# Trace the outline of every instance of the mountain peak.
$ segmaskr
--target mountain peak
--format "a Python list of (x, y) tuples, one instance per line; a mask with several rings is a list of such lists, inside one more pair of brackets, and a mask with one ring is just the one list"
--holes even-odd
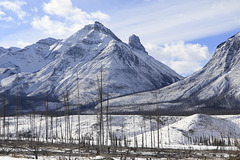
[(91, 30), (97, 31), (101, 33), (103, 33), (110, 36), (114, 39), (121, 42), (121, 41), (111, 30), (106, 27), (101, 23), (97, 21), (93, 24), (90, 24), (85, 26), (84, 29), (85, 29), (89, 31), (93, 31)]
[(146, 52), (144, 46), (141, 44), (140, 39), (139, 37), (134, 34), (130, 36), (129, 39), (129, 45), (134, 48), (138, 50), (140, 50)]
[(115, 40), (121, 42), (122, 42), (112, 31), (99, 22), (95, 22), (94, 24), (90, 24), (86, 25), (81, 29), (69, 37), (60, 42), (54, 49), (53, 51), (56, 51), (61, 52), (66, 51), (69, 46), (72, 46), (77, 44), (92, 45), (99, 45), (102, 47), (106, 46), (111, 40)]
[(239, 63), (240, 51), (240, 32), (236, 34), (228, 39), (224, 42), (217, 46), (216, 50), (212, 58), (209, 62), (210, 65), (215, 64), (215, 68), (220, 68), (221, 65), (225, 73), (233, 69)]
[(103, 24), (97, 21), (95, 21), (94, 24), (94, 28), (97, 29), (101, 29), (106, 28)]

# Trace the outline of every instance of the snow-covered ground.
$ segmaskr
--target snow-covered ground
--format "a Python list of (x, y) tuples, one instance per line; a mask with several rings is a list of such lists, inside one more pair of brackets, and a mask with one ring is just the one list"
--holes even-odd
[[(97, 157), (79, 157), (81, 158), (77, 157), (72, 158), (70, 159), (81, 160), (101, 160), (105, 158), (106, 157), (99, 156), (95, 156)], [(53, 156), (51, 157), (39, 157), (38, 160), (57, 160), (59, 159), (64, 160), (68, 160), (68, 157), (62, 157), (60, 158), (56, 156), (55, 157)], [(27, 158), (15, 158), (8, 156), (0, 156), (0, 159), (3, 160), (30, 160)], [(146, 158), (135, 158), (135, 160), (146, 160)], [(120, 160), (120, 158), (116, 157), (114, 157), (113, 160)], [(158, 160), (153, 158), (152, 158), (152, 160)], [(165, 159), (164, 157), (163, 159)]]
[[(134, 147), (171, 148), (174, 149), (217, 150), (221, 149), (226, 150), (238, 150), (234, 143), (240, 136), (240, 115), (218, 115), (213, 116), (202, 114), (196, 114), (189, 116), (159, 116), (160, 120), (157, 124), (157, 116), (129, 115), (113, 115), (109, 116), (109, 132), (118, 138), (122, 145), (124, 146), (124, 136), (129, 146)], [(51, 142), (54, 136), (53, 142), (70, 142), (70, 137), (77, 143), (79, 134), (79, 124), (78, 115), (69, 116), (69, 129), (72, 132), (67, 134), (69, 140), (65, 141), (66, 136), (65, 120), (68, 119), (64, 116), (58, 117), (47, 117), (48, 129), (48, 141)], [(46, 117), (42, 115), (35, 115), (35, 119), (33, 115), (27, 115), (18, 117), (18, 134), (27, 136), (31, 135), (36, 137), (40, 136), (40, 141), (46, 141)], [(92, 144), (97, 144), (97, 140), (99, 136), (99, 115), (80, 115), (80, 131), (81, 137), (85, 137), (85, 142)], [(5, 117), (5, 128), (3, 125), (3, 116), (0, 119), (0, 131), (2, 140), (4, 133), (6, 138), (15, 139), (16, 135), (16, 117)], [(107, 125), (106, 116), (104, 116), (104, 130), (105, 144), (110, 145), (111, 141), (110, 140), (106, 141), (106, 137), (111, 135), (106, 133)], [(214, 146), (213, 143), (216, 139), (225, 141), (224, 146)], [(1, 160), (13, 160), (16, 158), (0, 156)], [(41, 159), (52, 160), (57, 158), (53, 156), (54, 157), (38, 157)], [(208, 141), (208, 145), (204, 144), (204, 139)], [(25, 160), (21, 156), (19, 160)], [(97, 157), (92, 157), (88, 159), (94, 159)], [(157, 126), (159, 123), (159, 131)], [(37, 140), (37, 138), (32, 139)]]
[[(157, 116), (127, 115), (113, 115), (109, 116), (109, 131), (119, 139), (122, 140), (126, 137), (128, 141), (129, 146), (134, 146), (134, 139), (138, 141), (138, 147), (144, 146), (145, 147), (158, 147), (158, 135), (159, 137), (159, 147), (170, 147), (183, 146), (187, 147), (197, 143), (203, 145), (203, 137), (212, 142), (214, 138), (223, 139), (227, 144), (228, 138), (232, 142), (240, 137), (240, 115), (233, 115), (211, 116), (203, 114), (196, 114), (189, 116), (160, 116), (159, 127), (159, 131), (158, 129)], [(30, 135), (38, 137), (43, 140), (46, 136), (46, 116), (36, 115), (34, 119), (34, 115), (26, 115), (24, 116), (20, 116), (18, 122), (18, 133), (21, 135)], [(81, 137), (94, 137), (94, 144), (96, 144), (96, 140), (99, 132), (99, 115), (80, 115), (80, 133)], [(66, 125), (65, 120), (66, 119), (63, 115), (62, 117), (47, 117), (48, 131), (49, 142), (54, 136), (54, 141), (56, 140), (60, 141), (65, 138)], [(0, 120), (0, 132), (3, 137), (5, 131), (5, 136), (5, 137), (9, 136), (9, 139), (14, 139), (16, 136), (16, 117), (5, 117), (5, 130), (3, 126), (3, 116)], [(79, 134), (78, 116), (74, 115), (69, 117), (69, 132), (71, 129), (71, 133), (68, 134), (68, 138), (78, 139)], [(106, 116), (104, 116), (104, 129), (105, 143), (110, 144), (110, 138), (108, 143), (105, 138), (110, 136), (107, 132), (107, 127)]]

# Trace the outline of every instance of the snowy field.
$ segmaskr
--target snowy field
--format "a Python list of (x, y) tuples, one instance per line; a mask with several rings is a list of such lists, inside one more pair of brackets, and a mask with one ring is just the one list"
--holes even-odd
[[(240, 136), (240, 115), (225, 115), (211, 116), (203, 114), (197, 114), (189, 116), (159, 116), (159, 122), (157, 121), (158, 117), (154, 116), (130, 115), (110, 115), (108, 123), (105, 115), (104, 118), (104, 145), (111, 145), (111, 137), (114, 136), (122, 146), (126, 145), (129, 147), (164, 148), (193, 150), (217, 150), (234, 151), (238, 150), (236, 143)], [(79, 123), (78, 115), (69, 116), (69, 118), (63, 117), (47, 117), (39, 115), (27, 115), (18, 117), (18, 131), (19, 139), (39, 140), (46, 143), (46, 136), (48, 142), (57, 142), (55, 143), (65, 142), (69, 143), (74, 142), (78, 143), (79, 131)], [(97, 145), (99, 136), (99, 115), (80, 115), (80, 133), (81, 141), (90, 144)], [(0, 117), (0, 127), (1, 139), (7, 139), (12, 140), (16, 139), (17, 129), (17, 117), (5, 117), (5, 125), (3, 125), (4, 118)], [(56, 157), (39, 157), (39, 159), (56, 159)], [(0, 157), (1, 160), (9, 159), (9, 160), (17, 158), (4, 157)]]
[[(203, 114), (197, 114), (189, 116), (159, 116), (159, 123), (157, 123), (157, 116), (127, 115), (113, 115), (109, 116), (108, 127), (107, 127), (106, 116), (104, 116), (104, 137), (109, 136), (106, 132), (108, 128), (108, 133), (110, 132), (120, 139), (126, 137), (133, 142), (134, 136), (138, 141), (138, 145), (142, 146), (142, 138), (145, 142), (144, 147), (150, 147), (157, 148), (157, 137), (159, 133), (159, 141), (161, 147), (171, 147), (182, 145), (191, 145), (190, 139), (194, 139), (202, 137), (238, 139), (240, 136), (240, 115), (227, 115), (211, 116)], [(48, 136), (49, 140), (53, 138), (55, 140), (65, 139), (67, 126), (69, 123), (69, 129), (71, 133), (69, 133), (68, 137), (74, 139), (78, 139), (79, 134), (78, 133), (79, 126), (78, 115), (69, 116), (69, 122), (67, 125), (65, 116), (59, 117), (48, 117), (37, 115), (27, 115), (18, 117), (18, 135), (30, 135), (33, 137), (39, 137), (43, 140), (46, 136), (46, 130), (48, 130)], [(80, 115), (80, 133), (81, 137), (97, 137), (99, 130), (99, 116), (95, 115)], [(3, 116), (0, 119), (0, 132), (2, 137), (5, 131), (5, 136), (13, 140), (16, 136), (17, 122), (16, 117), (5, 117), (5, 130), (3, 124)], [(130, 141), (130, 146), (133, 145)], [(47, 123), (48, 128), (45, 127)], [(150, 145), (152, 140), (152, 146)]]

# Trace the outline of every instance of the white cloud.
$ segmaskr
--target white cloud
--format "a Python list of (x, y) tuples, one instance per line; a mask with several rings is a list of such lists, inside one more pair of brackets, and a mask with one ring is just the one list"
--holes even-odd
[(100, 11), (96, 11), (98, 12), (92, 12), (91, 15), (93, 19), (105, 20), (109, 20), (110, 18), (110, 16)]
[[(117, 10), (111, 14), (111, 20), (107, 25), (124, 41), (128, 41), (128, 37), (134, 33), (140, 37), (142, 42), (149, 52), (154, 57), (172, 68), (182, 75), (188, 75), (197, 70), (203, 67), (204, 64), (211, 58), (207, 47), (196, 44), (184, 44), (183, 42), (204, 38), (229, 32), (240, 28), (240, 0), (203, 0), (199, 1), (185, 0), (153, 0), (146, 3), (149, 0), (145, 0), (145, 3), (139, 3), (133, 7), (127, 7), (122, 10)], [(212, 43), (207, 42), (205, 43), (210, 45)]]
[(12, 17), (9, 16), (5, 17), (1, 17), (0, 15), (0, 21), (13, 22), (14, 21)]
[(6, 14), (2, 11), (0, 9), (0, 16), (5, 16)]
[(50, 2), (48, 3), (44, 3), (43, 8), (46, 13), (50, 15), (54, 15), (62, 17), (75, 22), (85, 23), (85, 24), (95, 19), (104, 20), (109, 20), (109, 15), (106, 14), (100, 11), (89, 13), (83, 11), (79, 8), (73, 6), (71, 0), (50, 0)]
[(189, 74), (202, 68), (202, 67), (211, 57), (211, 56), (208, 50), (208, 47), (204, 46), (202, 46), (199, 44), (193, 44), (189, 43), (185, 44), (182, 40), (178, 42), (167, 44), (162, 45), (164, 46), (159, 46), (151, 44), (149, 44), (145, 45), (146, 48), (150, 55), (167, 65), (180, 74), (185, 75), (189, 75)]
[(210, 0), (212, 1), (206, 0), (197, 1), (187, 0), (170, 0), (156, 0), (149, 3), (143, 3), (139, 5), (122, 10), (117, 11), (111, 14), (111, 21), (108, 26), (110, 26), (123, 40), (127, 40), (127, 37), (133, 33), (139, 35), (144, 43), (148, 43), (149, 42), (157, 44), (161, 44), (168, 43), (181, 40), (185, 41), (192, 40), (205, 37), (227, 32), (240, 27), (240, 10), (239, 8), (240, 4), (240, 0)]
[(4, 21), (8, 22), (13, 21), (12, 17), (8, 16), (6, 16), (6, 13), (0, 10), (0, 21)]
[(87, 24), (92, 23), (97, 20), (106, 21), (110, 19), (109, 15), (106, 14), (100, 11), (89, 13), (83, 11), (79, 8), (73, 6), (71, 0), (50, 0), (50, 2), (48, 3), (44, 3), (43, 6), (44, 13), (48, 14), (40, 18), (39, 17), (35, 17), (32, 22), (32, 26), (36, 29), (43, 31), (46, 34), (60, 38), (62, 38), (75, 32), (82, 28), (83, 26)]
[(22, 48), (31, 44), (31, 43), (23, 41), (24, 40), (20, 39), (17, 41), (17, 46), (21, 48)]
[(40, 30), (42, 30), (45, 34), (52, 35), (56, 35), (61, 36), (66, 34), (69, 33), (69, 28), (64, 26), (66, 25), (65, 24), (58, 21), (54, 21), (50, 19), (50, 17), (45, 15), (44, 17), (40, 18), (34, 18), (33, 23), (32, 21), (32, 26), (37, 29)]
[(6, 0), (2, 0), (4, 1), (0, 1), (0, 7), (1, 5), (4, 9), (12, 11), (12, 12), (16, 13), (19, 19), (23, 20), (23, 19), (27, 14), (26, 12), (22, 10), (22, 6), (28, 3), (24, 2), (26, 1), (18, 0), (12, 1)]
[(50, 2), (48, 3), (44, 3), (43, 8), (45, 12), (51, 15), (56, 15), (64, 17), (68, 17), (71, 14), (75, 12), (76, 12), (77, 8), (74, 8), (72, 5), (72, 4), (71, 0), (50, 0)]

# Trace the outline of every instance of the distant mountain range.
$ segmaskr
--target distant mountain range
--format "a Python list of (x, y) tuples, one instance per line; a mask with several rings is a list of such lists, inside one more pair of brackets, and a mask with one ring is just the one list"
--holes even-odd
[(139, 93), (113, 99), (110, 102), (112, 111), (117, 112), (126, 112), (124, 111), (133, 112), (137, 111), (146, 112), (152, 112), (156, 111), (156, 108), (160, 108), (160, 112), (167, 114), (181, 114), (201, 112), (208, 113), (226, 113), (239, 113), (240, 109), (240, 32), (230, 38), (226, 41), (217, 46), (216, 50), (211, 60), (201, 69), (188, 77), (166, 87), (157, 90)]
[[(21, 112), (32, 112), (34, 108), (37, 111), (44, 110), (45, 101), (48, 101), (49, 108), (53, 109), (64, 105), (64, 98), (68, 95), (69, 104), (77, 104), (79, 100), (83, 110), (92, 110), (95, 105), (99, 103), (98, 82), (101, 78), (101, 69), (102, 71), (104, 100), (107, 93), (112, 98), (140, 92), (154, 90), (167, 86), (184, 78), (162, 63), (156, 60), (147, 53), (139, 38), (135, 35), (130, 36), (128, 45), (121, 41), (114, 33), (99, 22), (88, 25), (71, 36), (63, 40), (59, 40), (51, 38), (43, 39), (34, 44), (27, 46), (22, 49), (13, 47), (8, 49), (0, 48), (0, 93), (1, 99), (5, 99), (5, 104), (8, 108), (9, 114), (15, 112), (16, 104), (16, 97), (18, 97)], [(1, 100), (1, 108), (3, 105), (3, 100)]]

